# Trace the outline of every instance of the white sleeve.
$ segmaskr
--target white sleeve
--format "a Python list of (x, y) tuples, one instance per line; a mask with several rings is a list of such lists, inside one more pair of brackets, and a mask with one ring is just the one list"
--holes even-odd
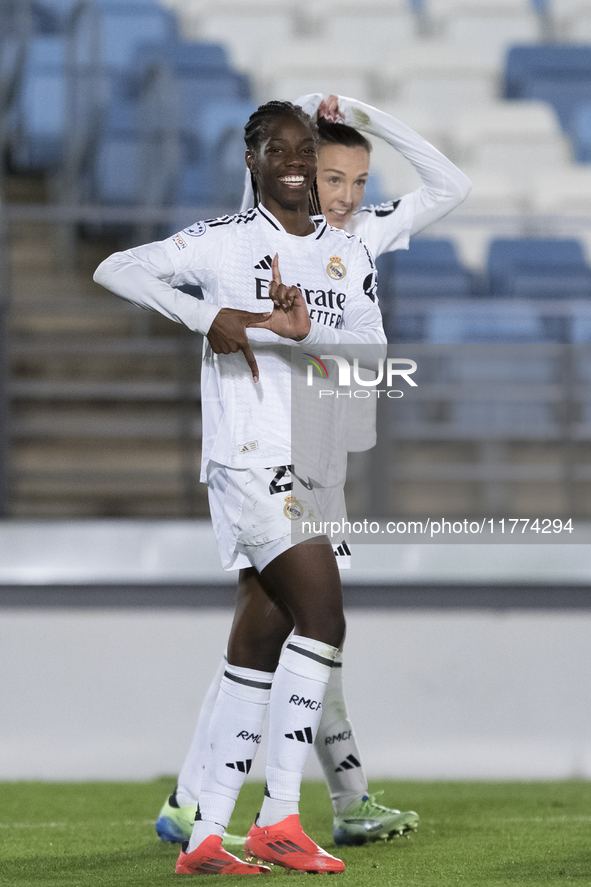
[[(319, 93), (302, 96), (293, 102), (294, 105), (299, 105), (311, 117), (315, 120), (319, 105), (323, 99), (323, 95)], [(254, 196), (252, 188), (250, 171), (247, 167), (245, 174), (245, 180), (242, 200), (240, 208), (241, 213), (253, 207), (254, 207)]]
[(348, 97), (338, 96), (339, 108), (346, 124), (380, 138), (387, 142), (413, 165), (422, 180), (422, 185), (418, 190), (404, 196), (391, 212), (376, 216), (369, 211), (364, 221), (364, 229), (371, 227), (371, 237), (365, 233), (359, 232), (369, 243), (375, 256), (395, 248), (408, 248), (408, 238), (443, 217), (465, 200), (471, 189), (471, 183), (467, 176), (460, 170), (436, 148), (398, 119), (369, 105)]
[(195, 271), (183, 274), (181, 269), (176, 266), (168, 246), (168, 241), (147, 244), (124, 252), (114, 253), (100, 264), (94, 274), (94, 280), (115, 294), (145, 309), (156, 311), (176, 322), (186, 325), (189, 329), (206, 335), (220, 308), (176, 289), (171, 284), (179, 285), (184, 282), (197, 284), (206, 283), (207, 276)]
[(315, 120), (317, 115), (318, 109), (324, 97), (322, 93), (317, 93), (313, 94), (304, 95), (295, 100), (292, 104), (299, 106), (311, 117)]

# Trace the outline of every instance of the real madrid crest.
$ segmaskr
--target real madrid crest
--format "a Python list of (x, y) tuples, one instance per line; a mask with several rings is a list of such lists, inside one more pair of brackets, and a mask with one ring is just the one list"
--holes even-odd
[(340, 280), (346, 276), (346, 269), (339, 256), (332, 256), (326, 268), (327, 273), (330, 278), (334, 280)]
[(303, 515), (303, 507), (298, 499), (292, 496), (287, 496), (284, 501), (285, 501), (283, 512), (286, 517), (291, 520), (299, 520)]

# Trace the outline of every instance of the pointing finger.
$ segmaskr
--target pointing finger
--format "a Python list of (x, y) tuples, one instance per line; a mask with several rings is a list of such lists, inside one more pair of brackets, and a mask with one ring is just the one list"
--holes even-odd
[(255, 384), (259, 379), (259, 373), (257, 363), (251, 348), (248, 342), (241, 346), (241, 349), (250, 368)]
[(272, 261), (272, 278), (274, 283), (281, 286), (282, 282), (281, 275), (280, 276), (278, 261), (278, 253), (276, 253)]

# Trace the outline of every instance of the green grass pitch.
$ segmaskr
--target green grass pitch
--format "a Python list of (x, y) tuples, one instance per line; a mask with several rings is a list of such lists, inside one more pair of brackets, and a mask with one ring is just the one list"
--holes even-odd
[[(418, 834), (364, 847), (335, 849), (332, 840), (332, 816), (325, 786), (317, 782), (303, 785), (301, 810), (303, 826), (322, 846), (343, 858), (347, 867), (338, 882), (353, 887), (483, 887), (591, 884), (591, 782), (525, 783), (461, 783), (385, 782), (372, 784), (372, 790), (383, 790), (382, 802), (404, 809), (416, 809), (422, 818)], [(172, 778), (145, 783), (0, 783), (0, 884), (12, 887), (115, 887), (161, 887), (180, 883), (173, 871), (179, 845), (163, 844), (156, 837), (153, 823), (164, 799), (174, 786)], [(262, 799), (262, 785), (248, 783), (241, 793), (229, 830), (245, 834)], [(183, 876), (181, 882), (210, 884), (213, 876)], [(271, 878), (283, 879), (289, 875), (274, 867)], [(214, 876), (218, 880), (229, 882), (232, 876)]]

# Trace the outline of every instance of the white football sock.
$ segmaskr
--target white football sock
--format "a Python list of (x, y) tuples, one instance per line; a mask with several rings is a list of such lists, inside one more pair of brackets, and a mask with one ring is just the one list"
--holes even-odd
[(193, 850), (210, 834), (220, 834), (219, 827), (226, 829), (237, 797), (254, 759), (261, 740), (262, 730), (274, 674), (235, 666), (227, 664), (210, 721), (208, 737), (209, 748), (199, 798), (199, 812), (201, 819), (196, 819), (189, 845), (189, 852)]
[(305, 637), (292, 635), (281, 656), (274, 680), (269, 711), (269, 742), (266, 775), (265, 797), (257, 822), (260, 827), (276, 823), (298, 811), (302, 773), (316, 734), (322, 713), (322, 702), (337, 648)]
[(176, 793), (176, 799), (179, 806), (197, 805), (202, 783), (202, 779), (208, 748), (208, 739), (209, 725), (221, 682), (227, 663), (227, 659), (225, 655), (220, 663), (202, 704), (194, 734), (189, 750), (178, 777)]
[(315, 749), (321, 764), (328, 787), (335, 814), (339, 814), (354, 801), (359, 800), (368, 793), (368, 782), (361, 763), (360, 754), (349, 718), (343, 688), (342, 652), (336, 656), (324, 697), (321, 720), (315, 742)]

